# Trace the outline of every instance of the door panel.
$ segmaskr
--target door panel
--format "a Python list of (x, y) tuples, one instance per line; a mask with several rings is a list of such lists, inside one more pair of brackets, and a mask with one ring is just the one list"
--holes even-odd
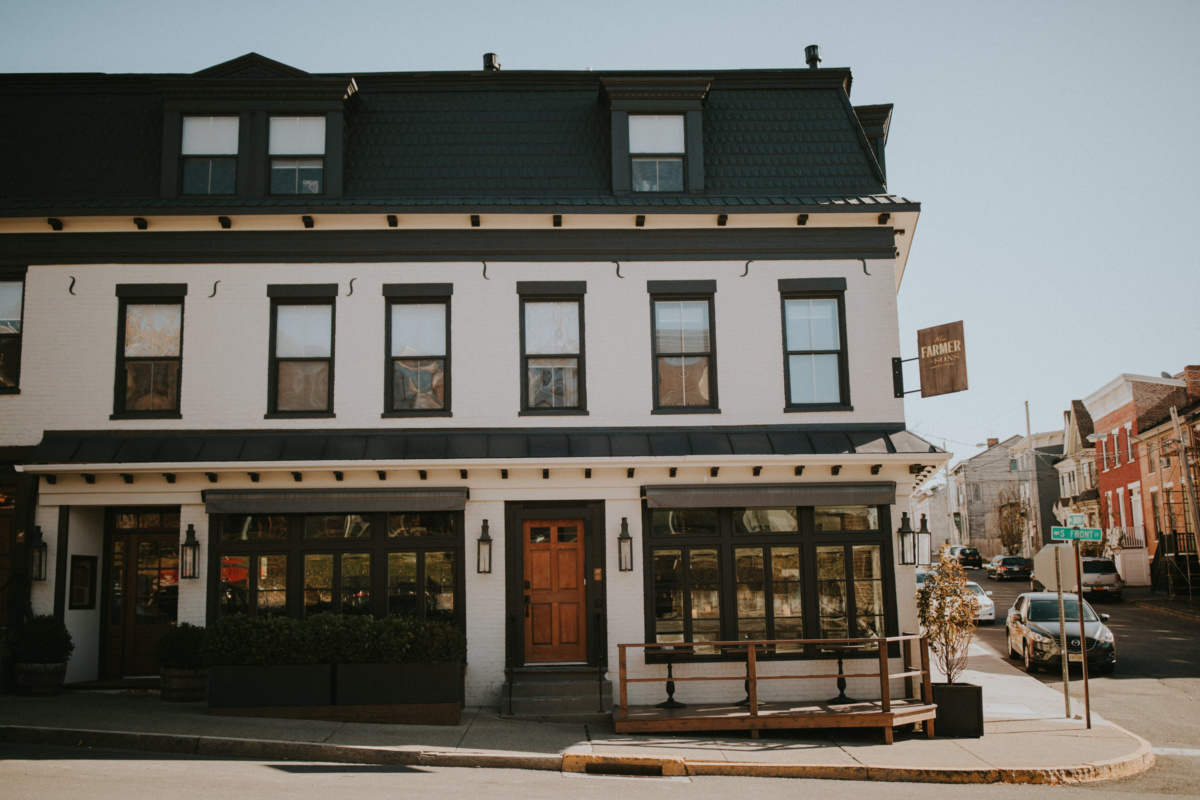
[(178, 509), (154, 510), (132, 509), (111, 514), (106, 552), (106, 584), (103, 677), (114, 678), (159, 675), (158, 638), (176, 622), (178, 613), (179, 549)]
[(523, 526), (524, 574), (526, 603), (525, 650), (527, 663), (587, 661), (585, 616), (584, 543), (584, 525), (582, 520), (539, 520), (525, 522)]

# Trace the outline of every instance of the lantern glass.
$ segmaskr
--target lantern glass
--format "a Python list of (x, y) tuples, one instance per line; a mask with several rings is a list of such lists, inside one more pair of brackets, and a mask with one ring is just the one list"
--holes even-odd
[(907, 513), (903, 513), (901, 524), (898, 530), (899, 538), (899, 559), (901, 565), (917, 565), (917, 548), (916, 533), (911, 527)]
[(180, 578), (185, 579), (199, 579), (199, 542), (195, 539), (195, 526), (189, 523), (186, 533), (186, 537), (180, 548)]
[(43, 541), (38, 541), (30, 546), (30, 573), (32, 581), (46, 581), (47, 577), (47, 546)]
[(488, 531), (488, 523), (485, 519), (483, 523), (483, 527), (481, 535), (477, 543), (478, 547), (477, 554), (477, 572), (481, 574), (490, 574), (492, 570), (492, 540)]
[(622, 518), (621, 531), (618, 540), (619, 571), (624, 572), (629, 572), (633, 571), (633, 558), (632, 539), (629, 533), (628, 528), (627, 518)]

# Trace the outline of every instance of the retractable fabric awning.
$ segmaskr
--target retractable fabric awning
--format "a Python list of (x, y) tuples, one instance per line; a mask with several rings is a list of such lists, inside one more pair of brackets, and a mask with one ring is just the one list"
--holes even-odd
[(808, 506), (852, 505), (890, 505), (895, 501), (896, 482), (854, 483), (759, 484), (698, 486), (645, 486), (642, 492), (649, 508), (689, 508), (746, 507), (750, 508)]
[(207, 514), (298, 513), (358, 513), (388, 511), (462, 511), (469, 496), (467, 488), (432, 488), (417, 490), (340, 490), (318, 491), (265, 490), (259, 491), (211, 490), (203, 493)]

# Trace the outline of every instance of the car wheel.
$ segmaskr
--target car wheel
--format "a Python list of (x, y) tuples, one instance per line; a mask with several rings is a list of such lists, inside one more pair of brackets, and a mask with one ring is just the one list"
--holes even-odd
[(1030, 673), (1036, 673), (1039, 669), (1038, 665), (1032, 660), (1032, 648), (1030, 642), (1026, 641), (1023, 646), (1023, 654), (1025, 670)]

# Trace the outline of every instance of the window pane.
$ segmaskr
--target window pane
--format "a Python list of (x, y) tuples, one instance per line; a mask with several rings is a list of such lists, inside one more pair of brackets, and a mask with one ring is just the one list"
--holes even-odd
[(393, 363), (393, 410), (439, 410), (445, 407), (444, 395), (445, 363), (441, 358), (436, 360), (398, 360)]
[(178, 409), (179, 363), (176, 359), (169, 361), (140, 361), (126, 362), (125, 411), (166, 411)]
[(766, 612), (766, 598), (764, 576), (763, 554), (761, 548), (735, 548), (735, 584), (738, 624), (737, 636), (738, 640), (768, 639)]
[(707, 536), (716, 535), (718, 531), (718, 512), (709, 509), (668, 510), (662, 509), (652, 510), (652, 536), (684, 535), (689, 536), (700, 535)]
[[(692, 641), (720, 641), (720, 571), (718, 553), (717, 549), (689, 549), (689, 599), (692, 622)], [(698, 654), (711, 654), (717, 652), (715, 648), (698, 647), (693, 650)]]
[(793, 532), (798, 531), (798, 520), (796, 508), (751, 508), (733, 510), (734, 531), (738, 533), (779, 532)]
[(837, 299), (785, 299), (785, 304), (788, 350), (839, 350), (840, 346), (837, 303)]
[(794, 404), (821, 403), (841, 403), (841, 394), (839, 368), (839, 357), (835, 354), (822, 354), (818, 355), (789, 355), (790, 402)]
[(286, 613), (286, 597), (287, 559), (286, 555), (260, 556), (257, 580), (257, 608), (259, 614), (277, 614), (281, 615)]
[(842, 507), (818, 506), (815, 510), (815, 526), (817, 531), (856, 531), (879, 530), (878, 509), (874, 506), (846, 506)]
[(238, 151), (239, 117), (184, 117), (182, 133), (182, 155), (236, 155)]
[(278, 362), (277, 398), (277, 411), (327, 411), (329, 401), (328, 384), (329, 364), (325, 362)]
[(525, 353), (540, 355), (561, 354), (576, 354), (580, 353), (579, 330), (579, 303), (574, 301), (561, 302), (528, 302), (524, 303), (525, 321)]
[(23, 293), (23, 281), (0, 281), (0, 334), (19, 334), (21, 330), (22, 305)]
[(659, 390), (659, 406), (702, 406), (709, 405), (709, 388), (708, 357), (659, 357), (658, 362)]
[(387, 538), (428, 537), (454, 536), (454, 516), (452, 512), (421, 512), (415, 513), (389, 514)]
[(225, 556), (221, 558), (219, 613), (223, 615), (235, 613), (249, 613), (249, 558)]
[(325, 153), (325, 117), (272, 117), (270, 121), (269, 142), (269, 154), (274, 155), (313, 155)]
[(388, 574), (388, 612), (417, 615), (416, 591), (417, 587), (417, 554), (413, 552), (387, 554)]
[(370, 553), (348, 553), (341, 556), (341, 613), (345, 615), (367, 615), (371, 614), (370, 593)]
[(136, 304), (130, 303), (126, 307), (124, 356), (129, 357), (155, 357), (180, 355), (180, 339), (182, 320), (182, 304)]
[(660, 355), (694, 353), (706, 353), (710, 352), (709, 305), (708, 301), (655, 301), (656, 352)]
[(683, 115), (629, 115), (630, 153), (685, 153), (685, 124)]
[(16, 387), (18, 383), (18, 368), (20, 349), (20, 337), (0, 337), (0, 387)]
[(425, 619), (433, 619), (454, 620), (455, 575), (453, 551), (432, 551), (425, 553)]
[(654, 549), (652, 555), (654, 586), (655, 642), (682, 642), (684, 638), (683, 579), (682, 550)]
[(232, 159), (215, 159), (189, 158), (184, 161), (183, 194), (193, 195), (216, 194), (234, 194), (236, 187), (236, 161)]
[[(802, 590), (800, 566), (799, 547), (776, 547), (770, 550), (771, 560), (773, 616), (774, 626), (773, 639), (803, 639), (802, 604)], [(776, 650), (782, 652), (802, 649), (800, 645), (777, 645)]]
[(309, 515), (305, 517), (304, 539), (359, 539), (372, 537), (371, 523), (366, 515), (355, 514), (345, 515)]
[(863, 638), (883, 636), (884, 631), (884, 622), (883, 581), (881, 559), (881, 548), (877, 545), (853, 546), (854, 591), (856, 614), (856, 626), (854, 636)]
[(327, 303), (319, 305), (279, 305), (276, 310), (276, 356), (282, 358), (328, 357), (331, 353), (332, 325), (333, 307)]
[(683, 191), (683, 160), (679, 158), (632, 158), (631, 163), (631, 182), (634, 191), (655, 192)]
[(317, 613), (333, 612), (333, 566), (334, 556), (330, 554), (305, 554), (304, 558), (305, 586), (304, 612), (306, 616)]
[(271, 194), (318, 194), (322, 193), (323, 159), (273, 159), (271, 166)]
[(288, 530), (287, 517), (280, 515), (255, 514), (257, 515), (218, 515), (220, 541), (279, 541), (288, 539)]
[(579, 406), (578, 359), (572, 358), (549, 359), (545, 358), (528, 358), (528, 403), (530, 408), (574, 408)]
[(446, 356), (446, 306), (442, 304), (400, 304), (396, 303), (391, 305), (391, 355), (395, 358), (419, 356)]

